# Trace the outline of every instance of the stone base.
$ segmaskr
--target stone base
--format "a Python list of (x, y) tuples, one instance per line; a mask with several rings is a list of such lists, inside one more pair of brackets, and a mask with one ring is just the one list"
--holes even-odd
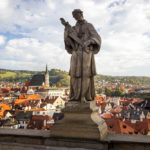
[(100, 140), (101, 138), (99, 129), (97, 124), (93, 122), (93, 121), (91, 118), (92, 111), (90, 108), (90, 104), (82, 104), (78, 102), (68, 102), (63, 110), (64, 116), (64, 118), (56, 123), (52, 129), (51, 132), (52, 137), (69, 138), (85, 139), (94, 140)]

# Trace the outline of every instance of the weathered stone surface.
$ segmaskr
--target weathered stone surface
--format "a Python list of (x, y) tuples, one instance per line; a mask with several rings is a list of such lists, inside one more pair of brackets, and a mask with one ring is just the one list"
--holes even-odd
[[(54, 138), (50, 136), (45, 137), (44, 134), (47, 132), (42, 130), (43, 131), (34, 130), (36, 131), (31, 130), (19, 129), (21, 130), (11, 129), (12, 131), (6, 129), (1, 129), (0, 127), (0, 150), (59, 150), (63, 149), (66, 150), (134, 150), (132, 149), (141, 150), (150, 150), (150, 136), (126, 135), (121, 135), (109, 133), (105, 139), (97, 141), (95, 140), (78, 139), (68, 138)], [(34, 134), (32, 136), (29, 132), (29, 131)], [(5, 130), (6, 134), (4, 134), (4, 130)]]
[[(82, 104), (78, 102), (69, 102), (68, 104), (67, 102), (65, 109), (63, 110), (64, 114), (64, 119), (63, 119), (60, 121), (56, 122), (56, 123), (52, 129), (51, 134), (54, 137), (73, 138), (84, 139), (88, 139), (99, 140), (105, 136), (104, 132), (107, 132), (107, 130), (105, 130), (104, 121), (104, 120), (99, 121), (99, 123), (95, 124), (97, 123), (93, 121), (95, 119), (94, 116), (92, 121), (91, 117), (92, 112), (90, 108), (90, 103)], [(104, 127), (100, 127), (100, 125), (101, 123)], [(102, 133), (101, 135), (99, 131), (103, 132)], [(95, 116), (97, 115), (92, 115)], [(95, 111), (94, 113), (96, 113)]]
[(50, 137), (50, 131), (44, 130), (39, 130), (27, 129), (29, 130), (21, 129), (14, 129), (4, 128), (0, 128), (0, 135), (16, 135), (17, 137), (17, 135), (21, 136), (19, 135), (23, 136), (27, 136), (30, 137), (28, 136), (34, 137), (32, 136), (36, 137), (40, 137), (38, 136), (43, 137)]
[(100, 117), (97, 112), (98, 112), (98, 108), (99, 109), (96, 105), (96, 101), (91, 101), (90, 104), (90, 109), (93, 111), (91, 115), (92, 120), (97, 124), (99, 130), (100, 138), (100, 139), (104, 139), (106, 136), (108, 131), (107, 130), (107, 125), (104, 119), (100, 118)]
[(80, 149), (81, 143), (75, 143), (77, 144), (73, 146), (75, 147), (60, 146), (58, 143), (57, 147), (55, 144), (55, 146), (51, 146), (39, 145), (31, 144), (15, 143), (8, 143), (4, 142), (6, 143), (0, 143), (0, 150), (91, 150), (95, 149), (100, 150), (107, 150), (107, 147), (100, 144), (95, 147), (89, 144), (83, 143), (81, 144), (86, 144), (86, 146), (83, 145), (83, 149), (82, 146)]

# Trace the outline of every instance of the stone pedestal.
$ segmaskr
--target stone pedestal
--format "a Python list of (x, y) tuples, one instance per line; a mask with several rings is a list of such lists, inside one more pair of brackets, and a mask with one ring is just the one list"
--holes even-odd
[[(107, 131), (107, 127), (104, 121), (105, 120), (100, 119), (100, 117), (98, 117), (95, 107), (96, 106), (94, 100), (92, 103), (86, 104), (82, 104), (78, 102), (70, 102), (66, 103), (66, 107), (63, 109), (64, 117), (63, 119), (55, 123), (55, 124), (51, 131), (51, 135), (54, 137), (67, 138), (88, 139), (97, 140), (101, 139), (105, 136)], [(102, 124), (100, 129), (99, 124)], [(96, 120), (96, 122), (93, 121)], [(102, 130), (104, 131), (101, 131)]]

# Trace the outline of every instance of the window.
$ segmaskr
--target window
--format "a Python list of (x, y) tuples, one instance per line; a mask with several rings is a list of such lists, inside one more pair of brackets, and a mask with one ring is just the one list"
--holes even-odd
[(138, 134), (138, 131), (134, 131), (135, 134)]

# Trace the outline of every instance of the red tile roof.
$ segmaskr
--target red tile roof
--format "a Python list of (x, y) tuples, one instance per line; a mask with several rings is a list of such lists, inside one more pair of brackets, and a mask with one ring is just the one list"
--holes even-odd
[(2, 93), (7, 93), (12, 89), (9, 88), (1, 88)]
[(32, 120), (48, 120), (46, 121), (50, 120), (48, 121), (53, 120), (53, 118), (49, 116), (45, 115), (47, 116), (39, 115), (33, 115), (32, 118)]
[(127, 120), (123, 121), (121, 119), (115, 118), (104, 118), (104, 120), (105, 120), (109, 131), (114, 131), (119, 134), (121, 133), (124, 134), (134, 134), (143, 135), (147, 135), (148, 131), (150, 131), (150, 120), (146, 119), (145, 119), (142, 121), (136, 121), (136, 123), (132, 123), (131, 120)]

